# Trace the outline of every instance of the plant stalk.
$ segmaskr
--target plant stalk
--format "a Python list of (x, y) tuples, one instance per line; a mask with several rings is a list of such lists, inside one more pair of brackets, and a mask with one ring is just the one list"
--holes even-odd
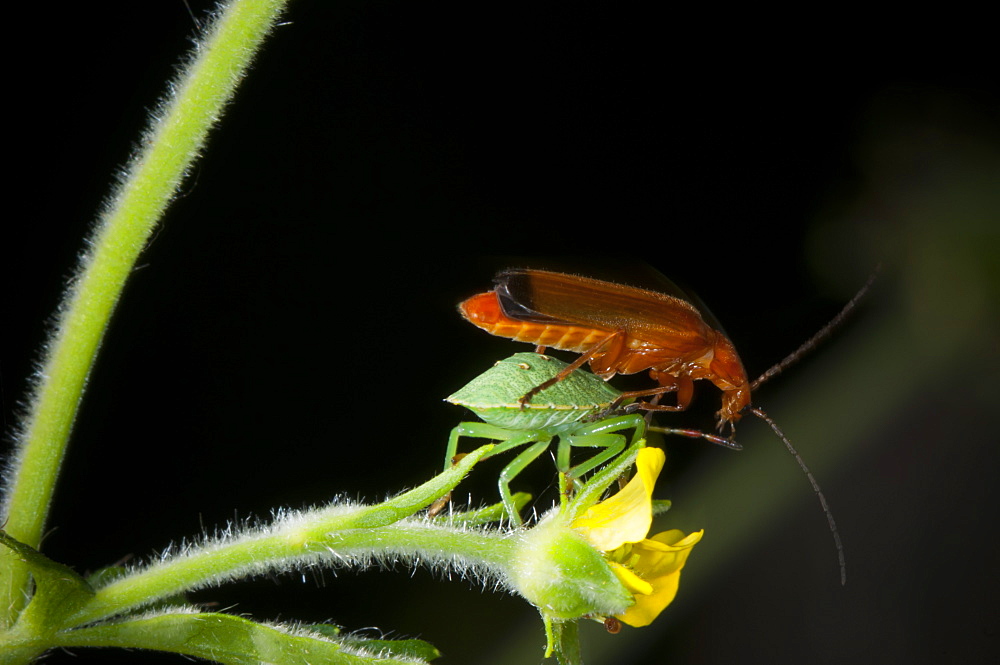
[[(134, 157), (114, 195), (100, 216), (58, 311), (58, 321), (45, 348), (45, 355), (31, 394), (27, 418), (18, 432), (15, 456), (6, 480), (0, 522), (13, 537), (38, 549), (45, 529), (52, 495), (84, 389), (111, 316), (136, 261), (156, 225), (206, 141), (209, 130), (217, 122), (263, 40), (288, 0), (233, 0), (221, 6), (190, 59), (183, 66), (166, 99), (152, 115), (151, 125), (140, 142), (142, 150)], [(23, 563), (5, 551), (0, 552), (0, 625), (11, 625), (29, 598), (29, 572)]]

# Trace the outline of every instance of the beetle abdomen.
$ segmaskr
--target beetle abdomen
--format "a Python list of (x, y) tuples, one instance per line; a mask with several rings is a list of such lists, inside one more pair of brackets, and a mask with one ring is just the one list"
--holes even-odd
[(474, 296), (461, 303), (459, 307), (462, 314), (470, 322), (493, 335), (552, 348), (580, 353), (591, 349), (598, 343), (608, 337), (610, 333), (589, 327), (560, 323), (524, 321), (511, 318), (504, 313), (496, 293), (491, 291)]

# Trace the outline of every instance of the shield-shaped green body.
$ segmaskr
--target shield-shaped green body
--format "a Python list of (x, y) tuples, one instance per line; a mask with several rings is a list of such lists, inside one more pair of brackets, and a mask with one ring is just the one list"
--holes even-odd
[(551, 356), (523, 351), (501, 361), (446, 399), (451, 403), (468, 408), (486, 422), (502, 427), (520, 430), (544, 430), (557, 434), (578, 423), (607, 411), (622, 394), (600, 378), (584, 370), (577, 370), (562, 380), (534, 395), (530, 401), (522, 406), (519, 400), (532, 389), (555, 376), (568, 364)]

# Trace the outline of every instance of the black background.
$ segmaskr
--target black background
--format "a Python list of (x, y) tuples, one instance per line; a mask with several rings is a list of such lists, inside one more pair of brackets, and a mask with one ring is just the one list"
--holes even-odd
[[(448, 430), (466, 415), (441, 400), (498, 359), (526, 348), (475, 330), (454, 313), (458, 300), (488, 287), (494, 270), (509, 265), (548, 265), (569, 255), (576, 271), (599, 275), (650, 267), (696, 291), (725, 326), (754, 376), (823, 326), (881, 262), (883, 275), (856, 318), (819, 351), (754, 396), (790, 434), (824, 486), (848, 549), (849, 584), (840, 588), (830, 537), (807, 482), (761, 422), (744, 422), (742, 453), (670, 440), (661, 496), (673, 499), (677, 510), (657, 526), (707, 529), (674, 604), (652, 627), (608, 635), (597, 625), (585, 627), (587, 663), (968, 662), (996, 649), (995, 418), (998, 270), (998, 88), (973, 16), (956, 25), (869, 25), (866, 17), (717, 16), (564, 3), (454, 6), (300, 0), (271, 37), (126, 287), (89, 385), (52, 511), (44, 552), (84, 573), (127, 557), (146, 557), (176, 540), (276, 508), (320, 504), (337, 495), (374, 500), (424, 481), (439, 468)], [(108, 2), (60, 9), (47, 25), (26, 16), (35, 47), (8, 46), (7, 218), (2, 247), (4, 325), (0, 376), (7, 441), (58, 297), (94, 218), (195, 28), (184, 4)], [(536, 663), (545, 639), (536, 613), (524, 601), (404, 571), (280, 576), (199, 592), (196, 599), (262, 619), (325, 621), (429, 639), (447, 654), (442, 663)], [(77, 652), (48, 662), (180, 662), (174, 655)], [(718, 391), (704, 385), (692, 411), (669, 422), (709, 429)], [(784, 483), (788, 494), (754, 513), (757, 498)], [(490, 483), (467, 483), (477, 501), (495, 499)], [(208, 3), (191, 2), (194, 15), (202, 18)]]

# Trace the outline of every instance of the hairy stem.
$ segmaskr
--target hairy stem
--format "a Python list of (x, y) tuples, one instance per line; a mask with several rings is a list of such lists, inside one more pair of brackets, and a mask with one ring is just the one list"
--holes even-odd
[(387, 560), (419, 561), (439, 568), (475, 571), (477, 575), (503, 581), (514, 550), (513, 537), (508, 534), (484, 532), (421, 519), (399, 519), (427, 505), (453, 487), (491, 447), (486, 446), (465, 457), (458, 465), (418, 488), (385, 503), (372, 506), (334, 506), (291, 515), (264, 529), (250, 531), (240, 536), (202, 546), (137, 571), (100, 589), (72, 618), (67, 626), (76, 626), (122, 613), (164, 597), (238, 577), (317, 565), (340, 565), (363, 566)]
[[(81, 397), (109, 320), (136, 259), (190, 167), (205, 144), (207, 133), (222, 113), (267, 32), (273, 24), (287, 0), (233, 0), (221, 8), (170, 89), (170, 95), (154, 113), (151, 125), (140, 143), (142, 148), (128, 167), (122, 181), (98, 221), (59, 310), (58, 321), (45, 348), (45, 356), (32, 391), (28, 415), (19, 433), (15, 458), (7, 473), (0, 523), (16, 539), (37, 548), (45, 528), (51, 498)], [(4, 551), (0, 555), (0, 625), (12, 622), (26, 603), (29, 574), (24, 564)]]

